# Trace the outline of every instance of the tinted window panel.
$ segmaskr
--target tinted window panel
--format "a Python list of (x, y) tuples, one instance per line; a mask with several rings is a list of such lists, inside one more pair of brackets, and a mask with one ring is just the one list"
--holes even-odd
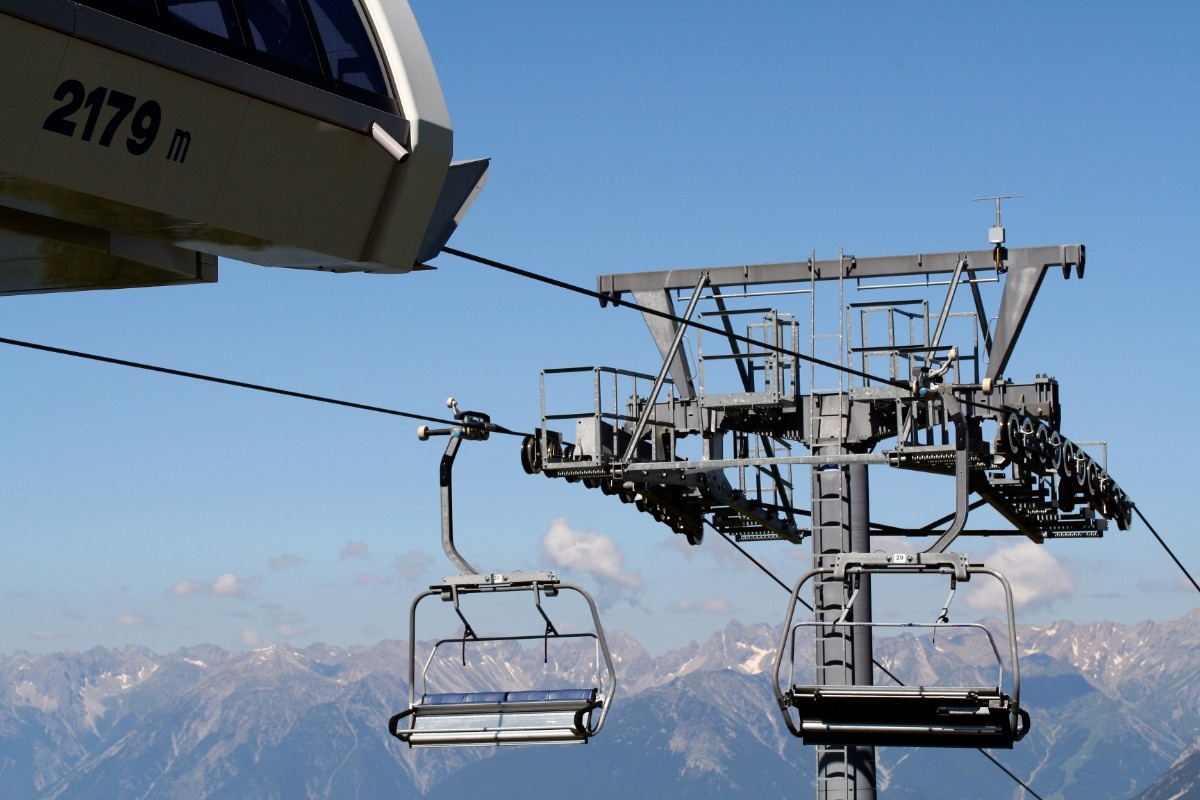
[(360, 0), (74, 0), (81, 5), (88, 6), (213, 51), (394, 114), (401, 114), (394, 101), (391, 84), (380, 56), (372, 28)]
[(238, 41), (240, 37), (231, 14), (226, 12), (219, 0), (167, 0), (168, 14), (171, 20), (223, 38)]
[(259, 51), (314, 72), (320, 72), (320, 66), (310, 32), (297, 0), (243, 0), (242, 6), (250, 31), (254, 48)]
[(118, 16), (140, 20), (144, 18), (157, 16), (157, 11), (154, 0), (78, 0), (83, 5), (90, 6)]
[(368, 27), (356, 0), (310, 0), (310, 5), (321, 42), (324, 48), (333, 78), (341, 82), (364, 89), (383, 96), (391, 95)]

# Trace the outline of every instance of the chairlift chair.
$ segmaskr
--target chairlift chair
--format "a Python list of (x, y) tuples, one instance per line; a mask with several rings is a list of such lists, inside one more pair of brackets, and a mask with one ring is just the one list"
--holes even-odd
[[(584, 743), (599, 731), (608, 713), (615, 683), (615, 674), (594, 601), (581, 587), (560, 582), (551, 571), (505, 574), (453, 576), (417, 596), (410, 611), (410, 702), (407, 710), (390, 718), (389, 732), (412, 747), (532, 744), (563, 744)], [(488, 689), (466, 692), (429, 691), (429, 672), (434, 660), (449, 647), (461, 651), (464, 666), (469, 658), (468, 647), (503, 642), (541, 641), (548, 649), (550, 641), (562, 642), (574, 639), (591, 640), (595, 651), (595, 671), (590, 685), (548, 689), (533, 687), (521, 690)], [(541, 633), (511, 636), (483, 635), (474, 629), (459, 605), (464, 595), (491, 595), (500, 592), (530, 592), (546, 629)], [(463, 624), (463, 634), (438, 640), (418, 674), (416, 649), (418, 605), (433, 595), (452, 603)], [(542, 599), (556, 597), (565, 590), (580, 594), (589, 605), (594, 630), (583, 633), (565, 633), (558, 630), (542, 605)]]
[[(1029, 715), (1019, 704), (1020, 683), (1013, 599), (1010, 584), (999, 572), (968, 561), (963, 553), (882, 554), (846, 553), (838, 556), (833, 565), (815, 568), (803, 575), (793, 590), (773, 673), (775, 694), (789, 730), (806, 744), (827, 745), (1010, 748), (1029, 730)], [(878, 628), (930, 628), (938, 630), (982, 630), (996, 660), (997, 674), (995, 684), (959, 686), (880, 686), (801, 684), (793, 682), (798, 632), (806, 628), (848, 630), (857, 625)], [(919, 623), (854, 622), (846, 620), (856, 596), (853, 592), (841, 617), (834, 621), (793, 621), (800, 591), (806, 582), (818, 575), (830, 575), (851, 585), (857, 575), (872, 574), (951, 574), (952, 586), (977, 574), (990, 575), (1001, 583), (1006, 598), (1008, 629), (1008, 658), (1012, 665), (1011, 695), (1004, 692), (1004, 663), (992, 632), (980, 623), (949, 623), (946, 616), (949, 600), (936, 622)], [(786, 653), (791, 669), (785, 687), (779, 675)]]
[[(412, 747), (435, 747), (532, 744), (581, 744), (600, 731), (609, 712), (616, 687), (615, 671), (595, 602), (582, 587), (560, 581), (552, 571), (481, 573), (464, 560), (454, 545), (451, 480), (453, 462), (461, 441), (486, 439), (497, 428), (484, 413), (459, 411), (453, 398), (447, 402), (462, 426), (441, 430), (420, 429), (417, 434), (423, 441), (433, 435), (451, 436), (440, 466), (443, 547), (448, 557), (463, 573), (451, 576), (417, 596), (410, 609), (409, 652), (409, 708), (389, 719), (389, 733)], [(550, 688), (538, 687), (516, 690), (488, 686), (478, 691), (430, 691), (430, 668), (442, 648), (457, 647), (466, 667), (469, 646), (541, 640), (547, 654), (551, 642), (592, 641), (595, 653), (595, 671), (590, 685)], [(526, 635), (484, 635), (474, 628), (461, 606), (464, 597), (492, 598), (501, 593), (530, 593), (543, 630)], [(451, 604), (462, 625), (462, 634), (438, 640), (419, 672), (416, 648), (418, 606), (433, 595)], [(592, 630), (580, 633), (563, 632), (554, 624), (542, 601), (559, 597), (564, 590), (581, 596), (590, 611)]]

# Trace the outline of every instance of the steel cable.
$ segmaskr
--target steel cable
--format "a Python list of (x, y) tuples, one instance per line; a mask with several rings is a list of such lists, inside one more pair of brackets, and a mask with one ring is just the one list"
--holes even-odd
[(836, 370), (875, 382), (907, 389), (909, 383), (872, 375), (843, 365), (795, 352), (768, 342), (755, 340), (748, 337), (729, 333), (719, 328), (683, 318), (674, 314), (647, 307), (534, 272), (445, 246), (442, 252), (470, 261), (596, 299), (602, 302), (624, 307), (671, 321), (677, 324), (714, 334), (800, 360), (814, 365)]
[(1190, 583), (1200, 592), (1200, 585), (1184, 566), (1150, 523), (1135, 504), (1133, 510), (1150, 531), (1159, 544), (1183, 573)]
[[(74, 350), (8, 338), (0, 337), (0, 343), (18, 347), (164, 374), (290, 397), (434, 423), (455, 426), (460, 425), (460, 421), (450, 420), (403, 411), (284, 389), (154, 365)], [(494, 432), (512, 435), (526, 435), (494, 426)]]

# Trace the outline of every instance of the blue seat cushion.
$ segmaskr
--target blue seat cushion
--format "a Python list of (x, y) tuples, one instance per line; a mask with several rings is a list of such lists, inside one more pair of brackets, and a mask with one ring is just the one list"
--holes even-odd
[(594, 699), (596, 692), (594, 688), (495, 692), (438, 693), (424, 695), (422, 705), (460, 705), (490, 703), (521, 702), (540, 702), (569, 701), (588, 702)]
[(480, 703), (499, 703), (505, 700), (505, 692), (469, 692), (467, 693), (446, 693), (428, 694), (423, 697), (423, 705), (458, 705)]
[(596, 689), (561, 689), (553, 690), (515, 691), (506, 693), (506, 702), (575, 701), (588, 702), (595, 698)]

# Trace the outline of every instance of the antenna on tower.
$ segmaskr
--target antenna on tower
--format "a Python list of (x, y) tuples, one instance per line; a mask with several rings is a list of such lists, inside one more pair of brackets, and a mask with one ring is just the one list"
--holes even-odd
[(1001, 201), (1005, 199), (1015, 199), (1023, 197), (1023, 195), (1009, 195), (1005, 196), (991, 196), (972, 198), (973, 202), (993, 200), (995, 204), (995, 224), (988, 229), (988, 240), (994, 247), (994, 259), (997, 270), (1002, 272), (1006, 270), (1003, 265), (1007, 255), (1007, 251), (1005, 247), (1005, 229), (1002, 223)]

